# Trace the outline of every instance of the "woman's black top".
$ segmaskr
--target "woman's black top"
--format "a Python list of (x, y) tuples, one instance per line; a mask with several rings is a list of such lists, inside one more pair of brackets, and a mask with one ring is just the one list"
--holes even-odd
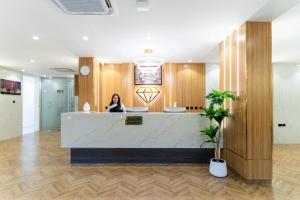
[(109, 109), (109, 112), (123, 112), (123, 108), (122, 110), (120, 106), (116, 106), (114, 107)]

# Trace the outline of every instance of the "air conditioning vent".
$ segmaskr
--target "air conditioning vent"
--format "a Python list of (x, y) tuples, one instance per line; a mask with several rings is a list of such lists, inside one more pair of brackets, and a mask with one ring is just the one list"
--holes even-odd
[(50, 68), (48, 69), (54, 70), (58, 72), (75, 72), (75, 70), (68, 68)]
[(110, 0), (53, 0), (62, 10), (68, 14), (77, 15), (108, 15), (113, 13), (113, 9)]

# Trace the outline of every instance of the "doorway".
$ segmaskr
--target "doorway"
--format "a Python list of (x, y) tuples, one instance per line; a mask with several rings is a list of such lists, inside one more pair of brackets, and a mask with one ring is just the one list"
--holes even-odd
[(40, 78), (38, 77), (31, 76), (27, 75), (23, 75), (23, 127), (23, 134), (27, 134), (32, 133), (39, 131), (39, 120), (40, 100)]
[(60, 130), (61, 128), (61, 113), (68, 112), (75, 112), (74, 91), (74, 79), (68, 78), (41, 78), (41, 90), (42, 92), (41, 96), (42, 106), (42, 110), (41, 114), (42, 116), (42, 120), (41, 126), (43, 131), (47, 131)]

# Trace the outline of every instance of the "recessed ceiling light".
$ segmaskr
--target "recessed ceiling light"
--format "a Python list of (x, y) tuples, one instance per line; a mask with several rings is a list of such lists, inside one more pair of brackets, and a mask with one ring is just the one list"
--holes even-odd
[(190, 59), (189, 58), (188, 63), (191, 63), (193, 61)]
[(48, 76), (44, 75), (42, 76), (45, 78)]
[(149, 54), (153, 53), (153, 49), (145, 49), (144, 52), (145, 53)]
[(35, 63), (35, 60), (34, 59), (30, 59), (31, 64), (32, 63)]
[(83, 36), (82, 38), (85, 42), (86, 41), (89, 39), (87, 36)]
[(146, 39), (147, 40), (149, 41), (153, 38), (151, 36), (147, 36)]
[(214, 40), (216, 39), (215, 36), (210, 36), (209, 39), (213, 41)]
[(35, 35), (33, 35), (32, 39), (35, 40), (39, 40), (39, 36)]
[(23, 72), (25, 72), (25, 69), (20, 70)]

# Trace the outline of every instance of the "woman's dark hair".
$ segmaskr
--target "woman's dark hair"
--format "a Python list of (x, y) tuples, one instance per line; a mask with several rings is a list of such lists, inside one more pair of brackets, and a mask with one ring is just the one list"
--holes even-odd
[(114, 96), (117, 96), (118, 98), (117, 107), (120, 108), (121, 108), (121, 103), (120, 96), (117, 94), (113, 94), (111, 98), (111, 101), (109, 105), (110, 105), (110, 106), (114, 104), (113, 100)]

